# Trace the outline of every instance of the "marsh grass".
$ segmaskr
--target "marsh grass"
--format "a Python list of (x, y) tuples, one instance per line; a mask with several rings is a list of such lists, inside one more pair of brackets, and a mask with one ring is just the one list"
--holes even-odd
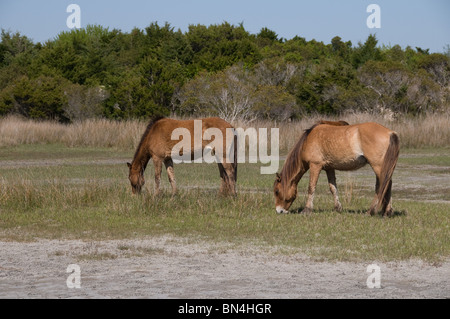
[[(409, 151), (401, 158), (394, 177), (394, 202), (395, 214), (394, 218), (369, 217), (364, 214), (373, 196), (375, 179), (369, 167), (353, 173), (338, 173), (338, 186), (344, 207), (343, 213), (333, 212), (333, 201), (328, 189), (325, 175), (321, 173), (315, 201), (315, 213), (308, 215), (297, 214), (279, 215), (275, 213), (272, 192), (273, 176), (259, 174), (260, 164), (242, 164), (239, 169), (238, 186), (239, 196), (235, 199), (218, 196), (219, 179), (217, 165), (182, 164), (175, 167), (180, 191), (175, 197), (171, 196), (166, 174), (163, 174), (163, 193), (155, 197), (153, 191), (153, 168), (150, 164), (146, 173), (146, 188), (142, 196), (132, 196), (128, 182), (125, 161), (133, 151), (118, 153), (110, 149), (69, 148), (59, 145), (21, 146), (0, 149), (0, 157), (13, 151), (20, 161), (0, 160), (0, 240), (33, 240), (37, 238), (101, 240), (163, 235), (168, 234), (211, 241), (234, 243), (238, 245), (252, 244), (277, 247), (282, 251), (301, 252), (320, 260), (371, 260), (386, 261), (416, 258), (434, 262), (450, 256), (450, 203), (445, 199), (448, 189), (443, 185), (433, 185), (434, 181), (448, 179), (448, 149), (436, 149), (430, 154), (441, 154), (436, 161), (424, 151)], [(303, 208), (308, 180), (306, 176), (299, 184), (299, 197), (294, 204), (294, 212)], [(114, 258), (95, 251), (86, 254), (85, 258)], [(426, 170), (419, 169), (424, 162), (433, 164)], [(114, 159), (115, 163), (103, 164), (103, 159)], [(34, 160), (34, 166), (21, 165)], [(413, 185), (418, 192), (412, 192), (408, 185)], [(36, 159), (32, 153), (40, 154)], [(49, 161), (57, 164), (48, 166)]]
[[(134, 150), (137, 146), (144, 131), (148, 121), (138, 120), (117, 121), (102, 119), (91, 119), (66, 125), (48, 121), (37, 122), (13, 116), (0, 118), (0, 146), (15, 146), (25, 144), (62, 144), (69, 147), (89, 147), (112, 148), (119, 150)], [(257, 129), (276, 127), (280, 129), (279, 149), (285, 154), (292, 148), (305, 130), (321, 119), (334, 120), (344, 120), (352, 124), (375, 121), (398, 132), (400, 136), (402, 147), (411, 148), (450, 147), (450, 114), (430, 114), (414, 117), (400, 117), (395, 120), (387, 120), (383, 116), (366, 113), (349, 113), (338, 116), (330, 116), (326, 117), (319, 115), (311, 116), (302, 120), (289, 122), (276, 122), (259, 120), (248, 123), (239, 120), (232, 124), (236, 127), (244, 128), (253, 127)]]
[(103, 119), (91, 119), (66, 125), (50, 121), (41, 121), (39, 122), (14, 116), (9, 116), (0, 119), (0, 147), (5, 146), (13, 146), (25, 144), (62, 144), (69, 147), (110, 147), (127, 150), (135, 148), (139, 142), (141, 136), (144, 131), (147, 124), (145, 121), (138, 120), (122, 121), (115, 121)]

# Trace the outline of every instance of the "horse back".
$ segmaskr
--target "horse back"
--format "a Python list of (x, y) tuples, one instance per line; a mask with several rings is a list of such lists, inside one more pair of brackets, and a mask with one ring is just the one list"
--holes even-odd
[(389, 143), (390, 136), (392, 131), (379, 124), (370, 122), (361, 124), (347, 125), (340, 125), (324, 123), (315, 127), (310, 133), (306, 141), (302, 152), (302, 156), (306, 161), (320, 164), (326, 167), (331, 167), (340, 170), (350, 170), (359, 169), (367, 163), (373, 161), (378, 163), (383, 158)]
[[(182, 133), (188, 131), (191, 138), (192, 151), (194, 147), (194, 142), (195, 128), (195, 120), (179, 120), (167, 118), (163, 118), (153, 125), (147, 139), (147, 146), (152, 156), (165, 157), (169, 157), (173, 148), (180, 140), (174, 139), (173, 134), (178, 129), (183, 129), (178, 132)], [(202, 138), (205, 131), (210, 128), (216, 128), (222, 131), (223, 137), (226, 137), (226, 128), (232, 128), (232, 125), (223, 119), (216, 117), (207, 118), (197, 119), (202, 121), (201, 126), (202, 130), (201, 134)], [(209, 143), (212, 141), (202, 141), (202, 143)]]

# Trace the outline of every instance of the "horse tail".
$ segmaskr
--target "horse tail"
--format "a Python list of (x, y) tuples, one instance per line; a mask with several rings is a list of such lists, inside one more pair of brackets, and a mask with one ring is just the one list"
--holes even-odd
[(400, 147), (399, 137), (396, 132), (392, 132), (390, 136), (390, 140), (388, 148), (384, 157), (380, 177), (380, 183), (378, 193), (378, 203), (377, 210), (380, 210), (381, 206), (386, 207), (389, 203), (391, 196), (392, 180), (392, 176), (398, 160)]

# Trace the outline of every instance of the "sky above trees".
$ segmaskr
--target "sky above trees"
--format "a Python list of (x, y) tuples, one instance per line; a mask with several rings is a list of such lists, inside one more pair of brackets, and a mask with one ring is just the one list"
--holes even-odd
[[(229, 0), (225, 1), (193, 0), (150, 1), (136, 0), (121, 1), (113, 0), (106, 1), (102, 0), (91, 1), (85, 0), (46, 0), (42, 1), (26, 0), (17, 1), (5, 0), (0, 2), (0, 28), (14, 32), (18, 31), (26, 35), (35, 42), (43, 42), (56, 37), (61, 31), (69, 31), (65, 21), (69, 15), (65, 10), (70, 3), (77, 3), (81, 9), (81, 26), (98, 25), (129, 32), (135, 27), (144, 28), (156, 20), (161, 24), (168, 22), (176, 29), (186, 32), (191, 24), (219, 24), (225, 21), (235, 24), (242, 23), (249, 32), (256, 33), (263, 27), (275, 30), (279, 36), (288, 39), (298, 36), (328, 43), (336, 36), (340, 36), (344, 41), (350, 41), (355, 45), (366, 40), (369, 34), (376, 34), (380, 45), (420, 47), (435, 52), (443, 52), (446, 45), (450, 43), (450, 2), (446, 0), (347, 0), (343, 1), (325, 0), (314, 1), (280, 0), (276, 1), (264, 0)], [(366, 10), (371, 3), (378, 4), (381, 9), (381, 28), (369, 29), (365, 23), (369, 15)]]

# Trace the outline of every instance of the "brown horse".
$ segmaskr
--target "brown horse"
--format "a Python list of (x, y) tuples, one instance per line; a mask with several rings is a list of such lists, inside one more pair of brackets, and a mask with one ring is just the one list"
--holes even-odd
[[(153, 159), (155, 174), (156, 193), (159, 193), (162, 165), (164, 163), (172, 189), (172, 193), (176, 194), (176, 183), (173, 166), (172, 151), (179, 140), (173, 140), (172, 135), (176, 129), (186, 129), (190, 132), (191, 141), (187, 143), (191, 145), (191, 150), (181, 149), (179, 155), (190, 152), (193, 160), (194, 153), (198, 152), (194, 147), (195, 125), (194, 120), (177, 120), (166, 118), (156, 118), (150, 122), (145, 131), (137, 148), (132, 163), (127, 163), (129, 170), (129, 179), (131, 183), (133, 194), (140, 193), (145, 182), (144, 177), (144, 172), (150, 159)], [(227, 152), (219, 152), (219, 150), (213, 150), (218, 154), (223, 154), (223, 159), (218, 161), (221, 183), (220, 193), (226, 195), (236, 195), (237, 165), (237, 149), (236, 136), (232, 143), (234, 150), (234, 157), (231, 162), (225, 158)], [(201, 126), (202, 130), (200, 133), (203, 138), (205, 131), (210, 128), (221, 130), (224, 139), (226, 138), (226, 129), (234, 129), (231, 125), (225, 121), (219, 118), (206, 118), (201, 120)], [(203, 151), (210, 141), (206, 141), (201, 137), (200, 151)], [(225, 149), (227, 144), (223, 143)]]
[(364, 166), (368, 163), (376, 174), (376, 195), (367, 214), (373, 215), (381, 209), (383, 216), (392, 214), (391, 195), (392, 177), (399, 155), (399, 139), (397, 133), (386, 128), (376, 123), (367, 123), (352, 125), (342, 121), (338, 122), (320, 121), (304, 133), (288, 155), (281, 172), (277, 177), (274, 184), (274, 191), (277, 213), (287, 213), (297, 195), (297, 185), (304, 174), (310, 169), (310, 177), (308, 191), (308, 197), (306, 205), (302, 212), (307, 213), (312, 212), (314, 194), (319, 175), (322, 169), (326, 171), (331, 192), (334, 197), (334, 207), (338, 212), (343, 209), (338, 197), (336, 183), (335, 170), (356, 170)]

